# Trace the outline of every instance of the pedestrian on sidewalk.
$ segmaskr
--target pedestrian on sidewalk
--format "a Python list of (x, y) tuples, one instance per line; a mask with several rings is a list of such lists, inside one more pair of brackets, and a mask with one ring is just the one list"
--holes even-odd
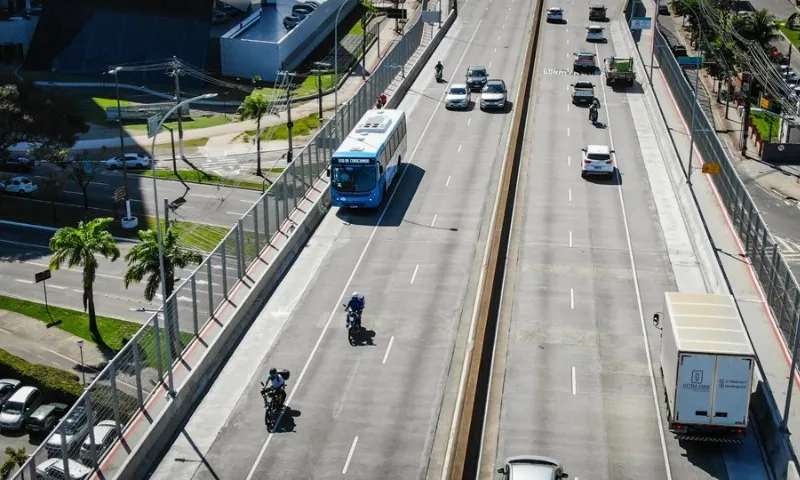
[(378, 97), (375, 106), (377, 109), (381, 109), (386, 105), (388, 101), (388, 97), (385, 92), (382, 92)]

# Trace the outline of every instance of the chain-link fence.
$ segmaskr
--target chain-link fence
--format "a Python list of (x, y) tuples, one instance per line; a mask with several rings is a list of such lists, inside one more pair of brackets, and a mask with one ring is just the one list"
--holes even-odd
[(165, 303), (166, 316), (158, 312), (130, 339), (86, 390), (59, 424), (13, 478), (81, 478), (98, 468), (108, 452), (120, 447), (116, 443), (126, 429), (139, 419), (145, 405), (149, 405), (161, 383), (179, 391), (181, 385), (173, 385), (173, 370), (188, 348), (217, 316), (260, 253), (273, 242), (278, 231), (291, 226), (289, 216), (301, 203), (318, 178), (324, 174), (331, 154), (397, 75), (404, 75), (405, 65), (422, 42), (423, 23), (418, 21), (412, 25), (352, 98), (341, 106), (339, 110), (304, 147), (271, 186), (240, 219), (237, 224), (195, 270), (172, 293)]

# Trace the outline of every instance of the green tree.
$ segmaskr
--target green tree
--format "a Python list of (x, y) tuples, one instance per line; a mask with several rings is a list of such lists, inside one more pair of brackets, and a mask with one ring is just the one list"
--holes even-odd
[(775, 16), (770, 13), (767, 9), (758, 9), (753, 14), (746, 17), (744, 23), (744, 29), (741, 35), (749, 40), (754, 41), (766, 50), (771, 49), (771, 42), (779, 38), (776, 33), (777, 27), (775, 24)]
[(65, 184), (62, 172), (55, 170), (52, 170), (45, 172), (40, 181), (40, 186), (45, 196), (49, 199), (51, 206), (53, 221), (57, 223), (57, 213), (55, 201), (59, 192), (61, 192)]
[(69, 178), (77, 184), (81, 191), (83, 196), (84, 214), (85, 220), (88, 220), (89, 201), (88, 192), (89, 185), (94, 181), (96, 175), (101, 167), (99, 160), (89, 159), (88, 152), (83, 151), (74, 158), (67, 162), (65, 169)]
[(7, 457), (4, 463), (0, 467), (0, 479), (6, 480), (15, 469), (24, 465), (28, 458), (28, 456), (25, 448), (15, 449), (7, 446), (5, 453)]
[(69, 267), (81, 266), (83, 270), (83, 300), (84, 312), (88, 309), (89, 319), (89, 330), (97, 344), (106, 347), (98, 328), (93, 295), (93, 287), (98, 266), (97, 254), (114, 261), (120, 256), (120, 251), (109, 229), (113, 222), (113, 218), (99, 218), (86, 222), (79, 222), (78, 227), (65, 227), (60, 229), (54, 234), (49, 243), (49, 247), (53, 254), (50, 260), (50, 268), (57, 271), (64, 263)]
[(259, 92), (254, 91), (247, 97), (239, 107), (238, 112), (243, 120), (255, 119), (257, 124), (256, 135), (257, 161), (257, 167), (256, 176), (263, 176), (261, 166), (261, 119), (269, 110), (270, 105), (265, 96)]
[[(127, 269), (124, 276), (124, 283), (127, 289), (131, 283), (139, 283), (146, 279), (144, 295), (146, 300), (152, 301), (160, 286), (160, 272), (158, 242), (157, 232), (153, 230), (142, 230), (137, 233), (141, 242), (133, 246), (124, 258), (127, 264)], [(167, 228), (163, 238), (163, 256), (166, 281), (165, 286), (167, 298), (174, 292), (176, 279), (175, 274), (176, 268), (185, 268), (191, 265), (196, 265), (203, 261), (202, 255), (190, 250), (183, 249), (178, 246), (178, 237), (172, 228)]]

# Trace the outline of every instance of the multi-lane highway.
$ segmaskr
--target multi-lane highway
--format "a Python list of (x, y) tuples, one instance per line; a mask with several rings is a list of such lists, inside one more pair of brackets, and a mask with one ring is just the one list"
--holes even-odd
[[(51, 255), (48, 245), (52, 232), (0, 224), (0, 294), (9, 295), (41, 302), (45, 301), (43, 285), (34, 285), (34, 273), (47, 269)], [(124, 256), (133, 244), (120, 241), (121, 258), (113, 263), (99, 256), (99, 264), (94, 290), (96, 307), (99, 315), (142, 323), (153, 314), (138, 309), (160, 309), (160, 297), (151, 302), (145, 301), (143, 284), (133, 284), (125, 290), (123, 279), (126, 268)], [(52, 278), (47, 283), (47, 296), (50, 304), (81, 311), (82, 275), (80, 267), (69, 269), (65, 267), (52, 273)], [(212, 293), (215, 297), (215, 305), (222, 301), (222, 271), (215, 267), (212, 271)], [(191, 305), (189, 295), (182, 293), (178, 299), (179, 316), (190, 319)], [(204, 298), (208, 291), (207, 279), (203, 278), (197, 285), (198, 298)], [(182, 269), (175, 275), (181, 279), (187, 278), (192, 269)], [(180, 329), (188, 331), (193, 326), (183, 322)], [(235, 273), (231, 271), (229, 285), (233, 285)], [(202, 307), (208, 302), (201, 302)], [(206, 307), (200, 313), (205, 313)]]
[[(333, 478), (345, 472), (349, 478), (424, 478), (446, 383), (453, 355), (459, 328), (469, 323), (486, 224), (508, 135), (511, 114), (482, 112), (477, 107), (467, 112), (446, 111), (442, 101), (446, 84), (433, 81), (433, 63), (442, 59), (447, 81), (462, 82), (468, 65), (486, 65), (491, 77), (504, 78), (512, 93), (516, 90), (524, 45), (532, 21), (533, 3), (520, 1), (467, 0), (460, 5), (458, 20), (399, 108), (407, 111), (409, 154), (401, 182), (383, 214), (347, 214), (331, 211), (319, 231), (338, 226), (340, 231), (317, 273), (308, 272), (312, 280), (295, 309), (263, 316), (265, 322), (282, 322), (292, 312), (275, 345), (269, 351), (263, 342), (259, 358), (248, 357), (248, 365), (262, 361), (255, 371), (243, 370), (235, 352), (217, 383), (236, 383), (235, 387), (210, 391), (151, 478)], [(259, 383), (273, 364), (293, 371), (289, 384), (289, 412), (278, 430), (295, 432), (270, 434), (266, 429)], [(341, 296), (354, 290), (364, 292), (368, 301), (363, 323), (370, 331), (364, 340), (372, 345), (349, 347), (342, 324)], [(324, 236), (309, 243), (319, 245)]]
[[(572, 478), (614, 479), (631, 478), (727, 478), (721, 449), (680, 444), (661, 428), (664, 396), (650, 362), (658, 369), (659, 333), (648, 324), (651, 314), (662, 309), (664, 292), (676, 289), (628, 101), (629, 95), (642, 95), (640, 86), (616, 91), (605, 85), (605, 76), (590, 77), (601, 105), (598, 125), (589, 122), (587, 109), (572, 106), (569, 87), (578, 77), (571, 75), (547, 75), (551, 71), (571, 71), (572, 53), (583, 50), (595, 53), (599, 62), (614, 55), (629, 57), (626, 51), (615, 51), (609, 24), (605, 24), (608, 43), (590, 44), (585, 41), (588, 18), (589, 0), (574, 0), (566, 9), (567, 24), (542, 24), (532, 105), (528, 120), (515, 216), (503, 304), (494, 371), (503, 372), (502, 401), (490, 404), (486, 423), (499, 422), (497, 437), (484, 440), (484, 472), (513, 455), (532, 454), (545, 455), (562, 461)], [(617, 172), (612, 180), (581, 179), (581, 149), (589, 144), (609, 145), (615, 152)], [(619, 15), (623, 2), (606, 3), (612, 19)]]

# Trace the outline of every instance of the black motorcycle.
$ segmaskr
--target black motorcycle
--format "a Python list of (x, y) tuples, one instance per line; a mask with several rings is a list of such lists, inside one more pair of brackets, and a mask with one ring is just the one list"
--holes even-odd
[(347, 312), (347, 316), (346, 325), (348, 332), (348, 340), (351, 346), (355, 346), (357, 344), (357, 340), (358, 336), (361, 331), (362, 327), (361, 322), (361, 313), (353, 310), (345, 305), (343, 305)]
[[(284, 389), (277, 390), (270, 388), (263, 382), (261, 382), (262, 387), (261, 394), (264, 401), (265, 411), (265, 422), (269, 430), (272, 430), (281, 414), (285, 405), (286, 393)], [(278, 372), (285, 381), (288, 380), (290, 373), (288, 370), (279, 370)]]
[(597, 122), (598, 120), (598, 110), (596, 109), (592, 109), (590, 112), (590, 120), (593, 124)]

